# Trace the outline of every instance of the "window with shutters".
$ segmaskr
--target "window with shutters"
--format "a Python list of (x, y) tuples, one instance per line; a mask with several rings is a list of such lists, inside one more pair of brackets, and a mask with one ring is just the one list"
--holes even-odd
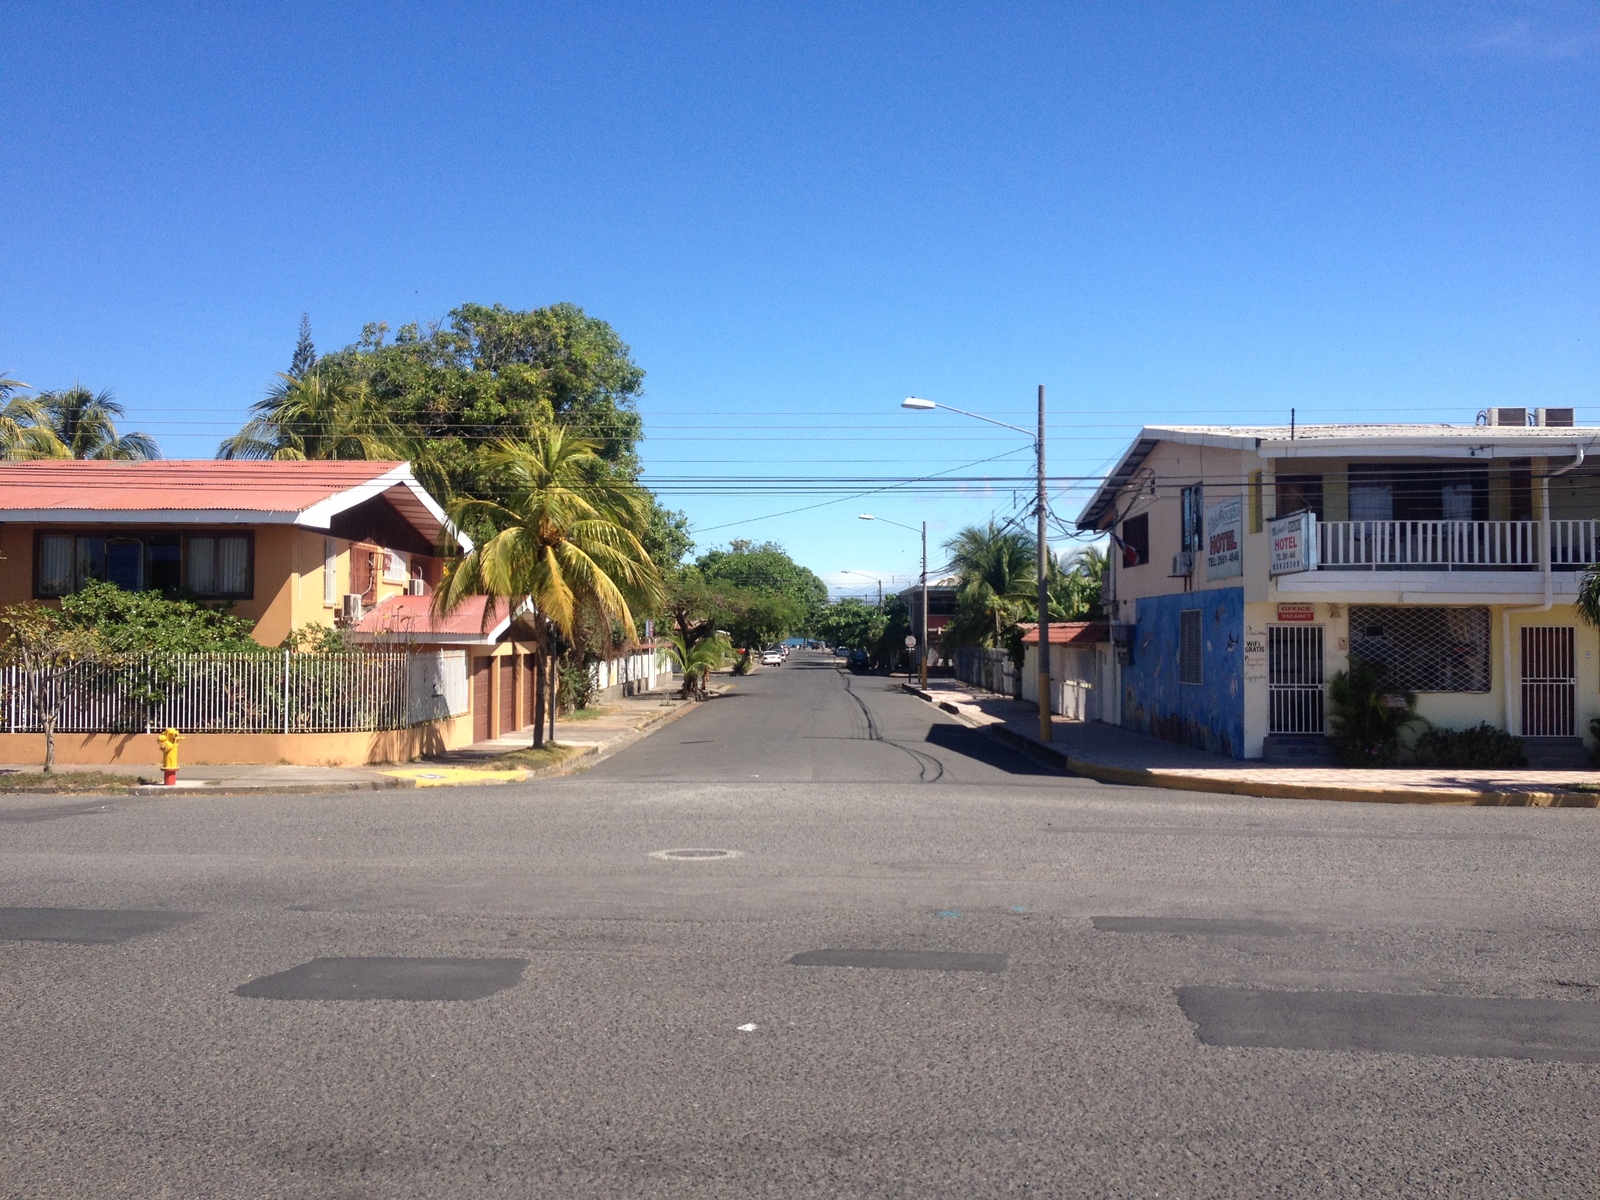
[(1397, 691), (1471, 693), (1488, 693), (1491, 685), (1491, 619), (1488, 607), (1350, 606), (1350, 658), (1379, 668), (1383, 686)]

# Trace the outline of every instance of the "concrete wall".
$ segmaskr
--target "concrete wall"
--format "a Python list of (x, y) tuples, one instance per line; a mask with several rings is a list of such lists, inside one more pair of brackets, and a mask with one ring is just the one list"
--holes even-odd
[[(1134, 634), (1133, 660), (1122, 672), (1122, 726), (1229, 757), (1245, 758), (1244, 699), (1244, 588), (1232, 587), (1140, 599), (1137, 603), (1137, 627)], [(1199, 685), (1181, 684), (1178, 678), (1180, 612), (1187, 609), (1201, 610), (1203, 644), (1202, 681)]]
[[(471, 744), (471, 714), (405, 730), (356, 733), (276, 734), (192, 734), (180, 744), (180, 763), (193, 765), (289, 764), (296, 765), (353, 766), (404, 762)], [(160, 769), (161, 755), (154, 734), (88, 734), (66, 733), (55, 736), (57, 761), (65, 765), (149, 765), (153, 773)], [(46, 738), (41, 734), (0, 734), (0, 761), (19, 764), (43, 763)]]

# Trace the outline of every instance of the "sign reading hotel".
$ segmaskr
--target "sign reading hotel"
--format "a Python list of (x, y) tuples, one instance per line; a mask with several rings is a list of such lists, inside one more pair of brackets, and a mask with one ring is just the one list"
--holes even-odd
[(1317, 568), (1316, 521), (1314, 514), (1308, 511), (1274, 520), (1269, 523), (1270, 554), (1270, 575), (1274, 577), (1313, 570)]
[(1206, 507), (1205, 514), (1206, 556), (1206, 578), (1207, 582), (1242, 575), (1243, 513), (1243, 497), (1237, 497)]

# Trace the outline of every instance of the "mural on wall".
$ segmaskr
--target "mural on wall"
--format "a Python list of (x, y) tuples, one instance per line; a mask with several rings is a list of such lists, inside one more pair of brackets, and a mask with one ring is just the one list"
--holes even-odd
[[(1123, 726), (1178, 743), (1236, 758), (1243, 757), (1245, 641), (1243, 588), (1234, 587), (1138, 599), (1133, 660), (1124, 671)], [(1202, 611), (1202, 683), (1179, 683), (1180, 613), (1195, 609)]]

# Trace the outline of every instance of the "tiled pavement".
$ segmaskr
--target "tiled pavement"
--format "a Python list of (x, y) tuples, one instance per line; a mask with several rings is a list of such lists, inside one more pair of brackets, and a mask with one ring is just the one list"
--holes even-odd
[(1051, 748), (1040, 745), (1037, 705), (974, 689), (951, 679), (930, 679), (925, 697), (975, 725), (988, 728), (1004, 740), (1056, 759), (1075, 772), (1108, 782), (1273, 797), (1390, 802), (1594, 807), (1600, 794), (1573, 789), (1600, 784), (1600, 771), (1373, 769), (1252, 766), (1106, 724), (1053, 719)]

